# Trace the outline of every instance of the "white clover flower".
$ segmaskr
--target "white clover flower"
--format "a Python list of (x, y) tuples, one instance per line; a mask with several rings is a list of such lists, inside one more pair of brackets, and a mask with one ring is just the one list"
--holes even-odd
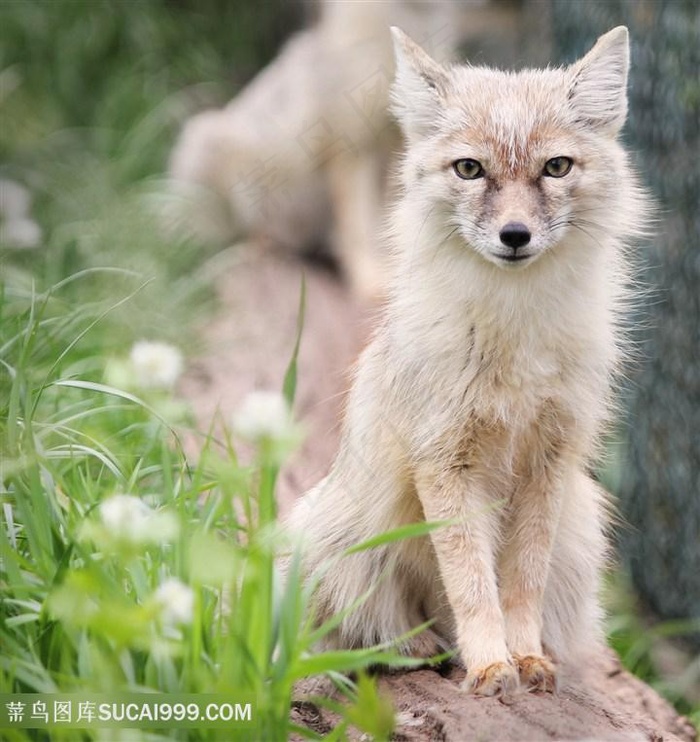
[(28, 189), (15, 181), (8, 179), (0, 179), (0, 216), (4, 220), (10, 221), (22, 219), (28, 215), (31, 205), (31, 195)]
[(263, 439), (284, 440), (294, 433), (295, 428), (289, 407), (284, 397), (279, 392), (263, 391), (255, 391), (248, 394), (238, 411), (233, 417), (233, 430), (244, 439), (253, 442), (258, 442)]
[(132, 348), (130, 356), (131, 365), (133, 369), (137, 385), (144, 389), (172, 389), (183, 369), (183, 358), (181, 352), (175, 347), (166, 343), (146, 341), (137, 341)]
[(154, 599), (160, 608), (162, 622), (169, 625), (180, 624), (188, 624), (192, 622), (194, 610), (194, 593), (192, 589), (176, 578), (168, 578), (159, 586), (154, 595)]
[(14, 181), (6, 179), (0, 179), (0, 237), (0, 243), (15, 248), (33, 248), (40, 244), (42, 237), (42, 231), (38, 224), (30, 218), (30, 210), (32, 198), (29, 190), (22, 185)]
[(32, 248), (36, 247), (41, 243), (42, 235), (42, 231), (38, 224), (31, 219), (27, 218), (21, 218), (4, 221), (0, 227), (0, 243), (15, 248)]
[(284, 461), (298, 446), (303, 438), (303, 428), (294, 421), (289, 406), (281, 393), (267, 391), (254, 391), (247, 395), (237, 412), (232, 416), (232, 430), (241, 438), (255, 444), (265, 460), (270, 464), (281, 465)]
[(140, 499), (130, 495), (118, 494), (107, 499), (100, 504), (99, 511), (102, 524), (106, 530), (106, 537), (113, 541), (136, 545), (169, 541), (173, 540), (179, 532), (179, 526), (176, 516), (172, 513), (155, 511)]
[(118, 494), (107, 499), (100, 504), (99, 511), (103, 523), (113, 534), (128, 534), (133, 533), (134, 528), (139, 529), (142, 523), (150, 517), (153, 511), (140, 499), (130, 495)]

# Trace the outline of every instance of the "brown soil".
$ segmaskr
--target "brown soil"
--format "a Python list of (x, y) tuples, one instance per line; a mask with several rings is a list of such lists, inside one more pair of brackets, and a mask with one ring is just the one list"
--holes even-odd
[[(558, 740), (654, 741), (695, 740), (694, 728), (651, 689), (622, 669), (612, 652), (604, 652), (573, 676), (563, 677), (557, 694), (521, 694), (510, 702), (467, 696), (458, 688), (465, 671), (452, 667), (441, 673), (430, 669), (387, 675), (380, 680), (380, 687), (391, 696), (399, 716), (395, 740), (497, 741)], [(299, 262), (247, 248), (231, 253), (233, 259), (218, 258), (216, 268), (222, 311), (202, 330), (206, 351), (193, 363), (180, 389), (195, 409), (201, 427), (207, 428), (218, 413), (227, 421), (246, 393), (254, 389), (279, 389), (294, 345), (302, 270)], [(296, 412), (307, 428), (307, 442), (281, 474), (279, 489), (280, 510), (284, 515), (294, 498), (325, 475), (338, 444), (338, 422), (352, 364), (368, 333), (372, 320), (355, 306), (346, 291), (329, 271), (306, 265), (307, 302), (305, 327), (300, 354)], [(328, 688), (320, 681), (307, 681), (298, 688), (299, 701), (293, 710), (295, 721), (321, 733), (331, 731), (335, 718), (304, 697)], [(190, 442), (193, 453), (197, 442)]]

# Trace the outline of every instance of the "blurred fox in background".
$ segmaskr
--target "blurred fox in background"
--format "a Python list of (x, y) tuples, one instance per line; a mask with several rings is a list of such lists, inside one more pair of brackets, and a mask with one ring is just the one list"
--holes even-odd
[(187, 121), (171, 156), (170, 174), (182, 199), (179, 219), (201, 238), (220, 241), (247, 236), (291, 251), (306, 251), (329, 245), (355, 295), (365, 301), (381, 294), (383, 282), (381, 260), (375, 246), (375, 235), (381, 222), (390, 158), (399, 140), (388, 115), (388, 93), (394, 70), (389, 26), (399, 24), (439, 61), (454, 59), (460, 39), (459, 20), (467, 12), (477, 12), (487, 6), (483, 0), (461, 3), (439, 0), (424, 3), (392, 0), (385, 2), (321, 2), (319, 20), (310, 28), (294, 35), (270, 64), (223, 109), (205, 111)]

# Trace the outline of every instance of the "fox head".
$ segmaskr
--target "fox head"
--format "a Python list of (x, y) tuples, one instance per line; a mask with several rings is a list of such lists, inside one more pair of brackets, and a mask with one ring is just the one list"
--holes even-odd
[(449, 238), (460, 237), (462, 246), (501, 268), (511, 270), (531, 264), (573, 236), (596, 243), (610, 233), (611, 209), (621, 206), (612, 229), (623, 235), (635, 230), (633, 210), (619, 200), (624, 197), (621, 181), (626, 171), (625, 153), (616, 140), (627, 114), (626, 86), (629, 60), (628, 29), (619, 26), (601, 37), (588, 54), (568, 68), (507, 72), (467, 65), (448, 67), (437, 63), (401, 31), (393, 27), (397, 70), (392, 95), (393, 111), (408, 141), (403, 170), (405, 199), (414, 213), (421, 212), (426, 220), (437, 215), (449, 230)]

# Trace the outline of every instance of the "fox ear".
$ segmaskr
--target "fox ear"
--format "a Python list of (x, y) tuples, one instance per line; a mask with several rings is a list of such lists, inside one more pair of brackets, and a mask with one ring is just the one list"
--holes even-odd
[(448, 84), (448, 78), (445, 69), (431, 58), (424, 50), (397, 27), (392, 27), (396, 68), (394, 83), (392, 89), (392, 111), (399, 122), (407, 139), (413, 141), (429, 133), (435, 126), (442, 106), (441, 101)]
[(619, 26), (600, 37), (592, 49), (570, 68), (569, 101), (581, 120), (590, 126), (616, 136), (624, 123), (627, 112), (627, 95), (626, 91), (629, 62), (629, 44), (627, 27)]

